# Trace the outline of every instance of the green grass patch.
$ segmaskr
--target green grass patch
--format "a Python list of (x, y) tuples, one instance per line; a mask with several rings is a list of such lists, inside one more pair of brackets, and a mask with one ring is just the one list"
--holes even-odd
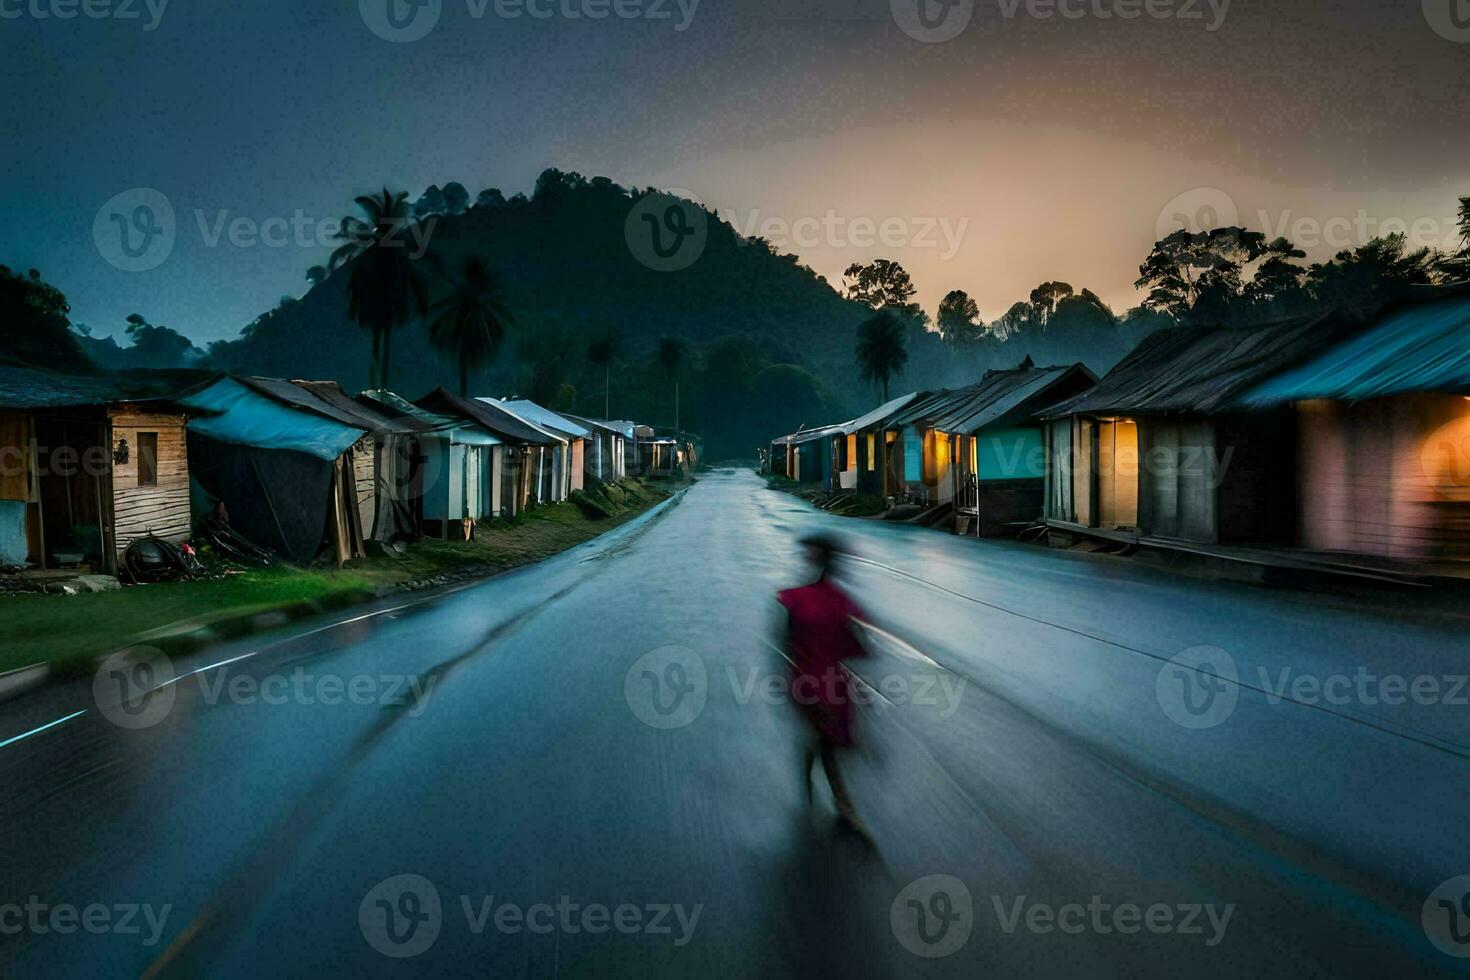
[(28, 594), (0, 597), (0, 622), (5, 623), (5, 641), (0, 646), (0, 671), (45, 661), (60, 675), (86, 674), (97, 656), (129, 645), (141, 635), (179, 622), (206, 622), (279, 609), (305, 602), (332, 604), (451, 574), (482, 570), (488, 573), (538, 561), (585, 542), (637, 516), (672, 494), (632, 481), (616, 489), (618, 499), (610, 516), (590, 519), (578, 505), (568, 502), (534, 508), (513, 520), (480, 525), (474, 542), (455, 542), (424, 538), (407, 546), (407, 553), (398, 557), (379, 556), (351, 562), (342, 570), (282, 566), (250, 570), (215, 580), (130, 586), (118, 591), (72, 596)]

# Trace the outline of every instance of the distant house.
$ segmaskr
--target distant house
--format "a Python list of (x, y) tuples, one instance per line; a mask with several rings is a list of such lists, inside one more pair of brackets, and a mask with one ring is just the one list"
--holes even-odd
[(491, 477), (492, 485), (501, 488), (502, 500), (512, 513), (519, 513), (534, 503), (552, 502), (561, 498), (553, 472), (556, 451), (566, 446), (566, 440), (525, 420), (496, 401), (460, 397), (441, 387), (415, 402), (418, 407), (473, 423), (501, 440), (503, 448), (494, 454), (498, 467)]
[(640, 424), (634, 427), (637, 461), (637, 474), (646, 477), (672, 478), (681, 466), (683, 448), (680, 440), (671, 434), (661, 433), (653, 427)]
[(1378, 317), (1366, 331), (1334, 343), (1313, 343), (1311, 359), (1246, 391), (1238, 401), (1245, 408), (1272, 412), (1275, 418), (1283, 405), (1294, 413), (1297, 454), (1294, 483), (1300, 493), (1295, 505), (1302, 547), (1316, 551), (1362, 554), (1395, 559), (1470, 559), (1470, 286), (1425, 288)]
[(466, 521), (480, 522), (503, 516), (513, 516), (516, 512), (515, 493), (507, 493), (503, 441), (484, 427), (462, 418), (439, 415), (412, 404), (389, 391), (376, 390), (362, 392), (356, 400), (395, 418), (413, 419), (422, 425), (417, 441), (419, 451), (405, 478), (416, 504), (415, 512), (421, 531), (426, 535), (448, 539), (463, 535)]
[(24, 367), (0, 366), (0, 566), (50, 569), (88, 565), (100, 573), (117, 574), (124, 551), (135, 538), (151, 534), (176, 544), (191, 534), (189, 495), (190, 458), (185, 436), (187, 409), (165, 395), (188, 382), (172, 375), (67, 375)]
[(1042, 517), (1045, 481), (1045, 455), (1042, 425), (1034, 413), (1091, 387), (1097, 379), (1083, 364), (1037, 368), (1028, 364), (1015, 369), (988, 371), (977, 384), (920, 396), (885, 421), (893, 456), (903, 459), (902, 486), (910, 498), (930, 506), (953, 504), (956, 528), (988, 537), (1013, 533)]
[(649, 475), (670, 478), (689, 474), (697, 464), (700, 444), (698, 437), (669, 428), (659, 429), (645, 427), (650, 434), (644, 443)]
[(583, 425), (527, 399), (502, 399), (499, 404), (531, 423), (548, 432), (561, 437), (564, 441), (564, 448), (559, 451), (554, 462), (555, 480), (559, 489), (558, 499), (565, 499), (570, 493), (584, 488), (586, 446), (592, 435), (591, 430)]
[(920, 392), (913, 392), (895, 398), (841, 427), (845, 437), (840, 456), (841, 486), (868, 494), (887, 496), (902, 494), (902, 459), (896, 455), (890, 460), (889, 448), (893, 444), (885, 423), (920, 397)]
[(623, 477), (641, 475), (640, 462), (640, 454), (637, 441), (637, 431), (639, 427), (635, 422), (628, 420), (614, 420), (590, 419), (594, 424), (606, 427), (621, 435), (623, 460), (622, 471)]
[(232, 527), (253, 542), (298, 563), (310, 562), (325, 548), (339, 563), (365, 555), (362, 513), (357, 493), (357, 455), (374, 451), (366, 422), (312, 400), (305, 390), (281, 380), (223, 376), (178, 398), (189, 412), (188, 449), (192, 474), (199, 491), (195, 501), (195, 511), (209, 512), (222, 503)]
[(585, 474), (588, 479), (606, 483), (617, 482), (626, 476), (626, 458), (624, 448), (626, 437), (617, 423), (605, 423), (567, 413), (558, 413), (563, 418), (582, 427), (588, 432), (584, 466)]
[(842, 425), (829, 425), (795, 432), (788, 437), (788, 477), (805, 486), (829, 490), (834, 489), (835, 473), (833, 439), (843, 437)]
[(768, 472), (773, 475), (787, 478), (794, 464), (791, 457), (791, 445), (792, 435), (785, 435), (775, 438), (770, 442), (766, 467)]
[(1296, 446), (1294, 416), (1289, 406), (1245, 412), (1235, 403), (1238, 396), (1299, 364), (1362, 327), (1332, 316), (1316, 316), (1246, 328), (1196, 328), (1161, 331), (1146, 339), (1086, 393), (1047, 410), (1046, 518), (1052, 530), (1134, 542), (1150, 540), (1162, 543), (1284, 545), (1296, 540)]

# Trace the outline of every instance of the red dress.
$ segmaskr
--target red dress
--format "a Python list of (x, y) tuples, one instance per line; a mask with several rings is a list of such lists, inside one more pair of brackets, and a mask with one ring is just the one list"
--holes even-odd
[(843, 661), (865, 657), (867, 652), (858, 640), (852, 618), (865, 619), (862, 609), (844, 592), (825, 578), (810, 585), (778, 592), (778, 600), (789, 612), (787, 651), (792, 660), (792, 698), (825, 742), (842, 746), (853, 745), (853, 706), (850, 681), (840, 665)]

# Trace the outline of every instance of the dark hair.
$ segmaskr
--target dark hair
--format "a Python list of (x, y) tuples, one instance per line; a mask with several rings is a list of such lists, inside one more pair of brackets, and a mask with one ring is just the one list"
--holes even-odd
[(836, 540), (830, 536), (823, 534), (815, 534), (801, 539), (800, 543), (810, 551), (821, 575), (825, 576), (832, 566), (835, 558), (842, 550)]

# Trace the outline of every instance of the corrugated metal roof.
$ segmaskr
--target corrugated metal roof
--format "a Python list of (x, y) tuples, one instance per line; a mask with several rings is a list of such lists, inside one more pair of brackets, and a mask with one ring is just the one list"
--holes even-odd
[(565, 442), (560, 437), (553, 435), (526, 421), (500, 404), (459, 397), (441, 387), (420, 399), (415, 404), (429, 410), (458, 416), (476, 423), (510, 442), (523, 444), (552, 445)]
[(1355, 400), (1420, 391), (1470, 394), (1470, 294), (1459, 290), (1442, 299), (1416, 303), (1389, 310), (1375, 326), (1334, 346), (1317, 357), (1246, 392), (1239, 401), (1246, 406), (1263, 406), (1286, 401), (1321, 398)]
[(1081, 364), (989, 371), (978, 383), (963, 388), (942, 390), (920, 399), (888, 421), (890, 426), (902, 426), (920, 422), (944, 432), (971, 433), (1005, 417), (1030, 402), (1043, 399), (1047, 391), (1077, 372), (1087, 372)]
[(920, 397), (920, 392), (912, 392), (893, 399), (864, 415), (847, 423), (843, 427), (843, 431), (849, 434), (858, 432), (877, 425), (904, 408)]
[(476, 398), (475, 401), (488, 405), (517, 419), (525, 425), (548, 437), (558, 443), (565, 444), (573, 437), (555, 428), (544, 425), (533, 419), (530, 414), (524, 413), (515, 408), (508, 402), (490, 398)]
[(1228, 410), (1240, 394), (1274, 376), (1296, 366), (1326, 346), (1362, 330), (1364, 325), (1333, 314), (1323, 314), (1252, 327), (1177, 328), (1159, 331), (1144, 340), (1090, 391), (1043, 411), (1047, 418), (1077, 413), (1118, 412), (1150, 414), (1206, 413)]
[(412, 403), (392, 392), (384, 389), (373, 389), (360, 392), (355, 400), (375, 410), (387, 412), (399, 417), (411, 417), (417, 419), (431, 431), (447, 430), (457, 428), (468, 424), (465, 420), (431, 412)]
[(493, 401), (513, 411), (519, 416), (541, 428), (567, 438), (587, 438), (592, 433), (584, 427), (532, 401), (525, 399), (493, 399), (481, 398), (480, 401)]
[(799, 445), (819, 439), (842, 433), (844, 428), (844, 424), (836, 424), (805, 430), (791, 435), (791, 443)]
[(335, 381), (312, 381), (294, 380), (292, 383), (347, 416), (360, 420), (362, 426), (377, 434), (401, 434), (425, 431), (428, 427), (423, 421), (401, 413), (392, 413), (367, 406), (347, 395)]
[(597, 421), (570, 413), (560, 412), (556, 414), (567, 420), (578, 424), (591, 432), (595, 430), (615, 436), (624, 436), (623, 432), (612, 424)]
[(332, 405), (318, 397), (306, 388), (294, 382), (281, 379), (250, 376), (232, 376), (239, 382), (257, 392), (292, 408), (299, 409), (366, 432), (373, 431), (372, 423), (360, 411), (346, 410)]
[(628, 440), (634, 440), (637, 424), (630, 420), (615, 420), (591, 419), (594, 423), (614, 430)]

